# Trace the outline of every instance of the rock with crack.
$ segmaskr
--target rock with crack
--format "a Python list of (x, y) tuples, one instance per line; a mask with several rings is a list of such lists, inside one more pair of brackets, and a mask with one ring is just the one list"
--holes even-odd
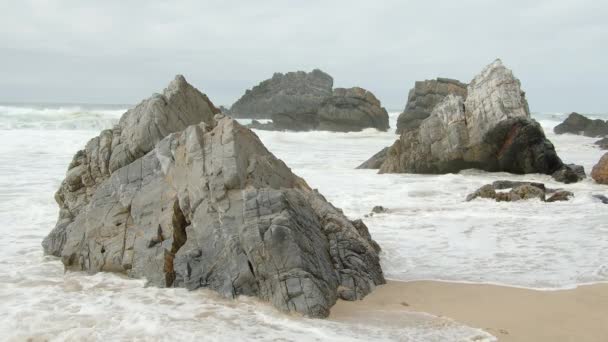
[(574, 194), (569, 191), (558, 189), (547, 189), (543, 183), (500, 180), (483, 186), (467, 196), (466, 201), (471, 201), (477, 198), (493, 199), (498, 202), (511, 202), (523, 200), (536, 199), (546, 202), (568, 201)]
[(557, 134), (562, 134), (566, 133), (582, 135), (590, 137), (603, 137), (608, 136), (608, 121), (597, 119), (593, 120), (588, 118), (583, 115), (573, 112), (568, 117), (564, 122), (554, 127), (554, 132)]
[(309, 73), (302, 71), (284, 73), (275, 73), (272, 78), (263, 81), (248, 91), (230, 107), (230, 113), (236, 117), (263, 119), (270, 119), (274, 114), (283, 113), (300, 113), (317, 112), (322, 102), (328, 97), (332, 95), (333, 79), (330, 75), (316, 68)]
[[(62, 214), (56, 226), (42, 244), (46, 253), (61, 257), (66, 269), (91, 272), (119, 272), (131, 277), (147, 279), (150, 284), (163, 287), (210, 288), (227, 297), (243, 295), (256, 296), (284, 311), (291, 311), (314, 317), (325, 317), (338, 298), (349, 300), (361, 299), (385, 280), (379, 264), (379, 246), (374, 242), (362, 221), (351, 221), (268, 151), (253, 132), (221, 114), (210, 117), (217, 110), (202, 94), (178, 78), (179, 87), (175, 91), (173, 82), (163, 96), (165, 107), (151, 106), (148, 100), (124, 115), (134, 120), (121, 120), (120, 132), (129, 132), (142, 125), (184, 124), (180, 116), (191, 110), (199, 122), (172, 132), (166, 127), (155, 127), (165, 137), (146, 151), (145, 144), (138, 151), (143, 154), (115, 169), (110, 168), (92, 183), (81, 180), (92, 171), (79, 172), (80, 182), (69, 172), (57, 196)], [(87, 171), (101, 159), (107, 164), (111, 157), (99, 158), (98, 149), (84, 149), (74, 158), (87, 163)], [(182, 98), (178, 111), (171, 111), (174, 95)], [(153, 111), (166, 110), (163, 121), (143, 108)], [(110, 142), (109, 157), (115, 152)], [(83, 164), (71, 163), (70, 170)]]
[(397, 133), (400, 134), (403, 132), (417, 129), (424, 120), (429, 117), (434, 108), (438, 104), (448, 95), (455, 95), (466, 99), (467, 93), (467, 85), (456, 80), (445, 78), (438, 78), (435, 80), (415, 81), (415, 86), (409, 92), (407, 103), (403, 113), (400, 114), (397, 121)]
[(504, 171), (518, 174), (535, 173), (553, 174), (563, 167), (563, 163), (557, 155), (553, 145), (546, 137), (540, 125), (531, 118), (524, 92), (521, 89), (519, 80), (499, 60), (495, 60), (468, 84), (467, 98), (451, 94), (446, 95), (441, 102), (434, 107), (430, 116), (422, 121), (417, 129), (403, 132), (399, 139), (389, 149), (380, 167), (380, 173), (423, 173), (438, 174), (454, 172), (469, 168), (475, 168), (488, 171)]

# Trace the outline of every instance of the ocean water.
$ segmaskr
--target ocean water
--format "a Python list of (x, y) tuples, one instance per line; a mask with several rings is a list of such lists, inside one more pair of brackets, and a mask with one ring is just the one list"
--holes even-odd
[[(129, 279), (113, 274), (65, 273), (59, 259), (43, 255), (39, 242), (53, 228), (58, 212), (52, 196), (63, 178), (72, 155), (103, 128), (111, 127), (125, 110), (119, 106), (0, 105), (0, 232), (0, 340), (17, 341), (28, 340), (80, 341), (111, 340), (135, 341), (152, 340), (259, 340), (292, 341), (328, 340), (341, 341), (490, 341), (494, 338), (482, 331), (446, 319), (418, 313), (404, 314), (398, 325), (373, 319), (381, 314), (370, 312), (367, 322), (316, 320), (281, 314), (268, 305), (247, 297), (232, 301), (220, 298), (210, 291), (146, 288), (144, 281)], [(256, 132), (268, 148), (352, 218), (365, 216), (374, 205), (383, 205), (391, 211), (364, 219), (373, 236), (383, 248), (382, 265), (388, 278), (400, 280), (428, 279), (503, 284), (541, 289), (568, 288), (580, 284), (608, 280), (608, 223), (605, 205), (593, 200), (591, 194), (608, 194), (608, 189), (589, 180), (573, 185), (560, 185), (541, 175), (518, 176), (471, 171), (439, 176), (417, 175), (378, 175), (372, 170), (354, 170), (356, 166), (397, 138), (393, 133), (368, 130), (357, 133), (306, 132), (300, 133)], [(464, 202), (465, 195), (483, 184), (502, 178), (536, 180), (573, 191), (576, 196), (571, 202), (547, 204), (539, 202), (499, 203), (483, 200)], [(573, 136), (554, 136), (550, 129), (564, 118), (562, 114), (545, 114), (537, 116), (565, 161), (583, 164), (588, 171), (603, 153), (591, 145), (595, 139)], [(397, 112), (390, 117), (394, 129)]]

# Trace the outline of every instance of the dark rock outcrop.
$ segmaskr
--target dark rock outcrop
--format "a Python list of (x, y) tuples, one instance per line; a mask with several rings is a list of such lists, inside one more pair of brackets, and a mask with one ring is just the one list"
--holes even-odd
[(349, 300), (361, 299), (384, 280), (378, 257), (379, 248), (362, 221), (351, 221), (268, 151), (253, 132), (218, 112), (207, 97), (178, 77), (163, 93), (145, 101), (124, 115), (118, 126), (91, 140), (83, 151), (77, 153), (56, 196), (60, 209), (60, 216), (56, 226), (42, 244), (46, 253), (61, 257), (66, 269), (91, 272), (117, 272), (138, 278), (146, 278), (150, 284), (163, 287), (210, 288), (227, 297), (243, 295), (256, 296), (285, 311), (292, 311), (315, 317), (325, 317), (338, 298)]
[(546, 137), (540, 125), (531, 118), (526, 99), (519, 82), (500, 60), (496, 60), (475, 77), (468, 86), (466, 98), (449, 94), (435, 106), (430, 116), (422, 122), (417, 129), (403, 132), (399, 139), (387, 151), (385, 160), (380, 167), (380, 173), (426, 173), (437, 174), (455, 172), (469, 168), (474, 168), (490, 171), (504, 171), (518, 174), (535, 173), (552, 174), (563, 167), (563, 163), (556, 153), (553, 145)]
[(435, 106), (441, 102), (448, 95), (455, 95), (466, 99), (467, 93), (467, 85), (456, 80), (445, 78), (438, 78), (435, 80), (415, 81), (415, 86), (409, 92), (407, 103), (403, 113), (400, 114), (397, 121), (397, 133), (400, 134), (405, 131), (409, 131), (417, 129), (424, 120), (429, 117)]
[(271, 119), (273, 114), (284, 113), (316, 113), (323, 101), (332, 95), (333, 78), (319, 69), (315, 69), (308, 73), (302, 71), (283, 73), (275, 73), (272, 78), (266, 80), (249, 90), (238, 100), (232, 106), (230, 110), (233, 117), (250, 118), (260, 118)]
[[(575, 195), (569, 191), (550, 189), (546, 188), (544, 184), (532, 182), (517, 182), (505, 180), (500, 180), (491, 184), (487, 184), (467, 196), (466, 201), (471, 201), (477, 198), (493, 199), (498, 202), (512, 202), (521, 200), (536, 199), (547, 202), (566, 201)], [(501, 190), (511, 190), (509, 192)]]
[(586, 178), (586, 174), (583, 166), (574, 164), (566, 164), (561, 168), (552, 174), (552, 176), (556, 181), (568, 184), (577, 182), (582, 180)]
[(359, 131), (366, 128), (375, 128), (381, 131), (386, 131), (389, 127), (389, 119), (387, 111), (382, 107), (380, 102), (371, 92), (359, 87), (347, 88), (337, 88), (333, 90), (333, 95), (325, 100), (318, 111), (319, 125), (317, 129), (321, 130), (350, 132), (351, 131)]
[(597, 183), (602, 184), (607, 184), (608, 186), (608, 152), (601, 157), (601, 158), (597, 164), (593, 167), (591, 174), (591, 176)]
[(554, 132), (557, 134), (569, 133), (582, 135), (590, 137), (601, 137), (608, 136), (608, 121), (604, 121), (599, 119), (592, 120), (578, 113), (571, 113), (565, 121), (554, 127)]

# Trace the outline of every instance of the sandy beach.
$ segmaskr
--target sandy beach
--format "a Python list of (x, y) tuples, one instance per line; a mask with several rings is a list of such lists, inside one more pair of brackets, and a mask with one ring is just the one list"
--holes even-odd
[(332, 309), (331, 320), (352, 320), (358, 318), (365, 320), (366, 314), (369, 310), (386, 315), (382, 319), (388, 321), (397, 321), (400, 314), (411, 311), (428, 313), (442, 317), (447, 317), (470, 326), (482, 329), (497, 337), (499, 341), (608, 341), (608, 284), (588, 285), (569, 290), (541, 291), (502, 286), (428, 281), (405, 282), (389, 281), (387, 285), (381, 286), (360, 302), (349, 302), (341, 301)]

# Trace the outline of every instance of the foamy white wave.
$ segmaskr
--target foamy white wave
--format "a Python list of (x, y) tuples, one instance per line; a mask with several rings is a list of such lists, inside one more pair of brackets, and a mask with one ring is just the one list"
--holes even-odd
[(373, 317), (380, 317), (380, 313), (369, 312), (368, 322), (316, 320), (282, 314), (269, 305), (250, 298), (241, 298), (235, 301), (222, 299), (212, 292), (203, 290), (190, 292), (184, 289), (168, 289), (146, 288), (143, 281), (124, 278), (116, 274), (100, 273), (92, 276), (76, 272), (64, 273), (62, 263), (56, 258), (43, 256), (40, 242), (55, 224), (58, 210), (52, 196), (65, 174), (66, 168), (74, 152), (81, 148), (90, 137), (98, 134), (98, 130), (50, 130), (46, 131), (22, 129), (4, 131), (0, 137), (0, 229), (3, 238), (0, 242), (0, 339), (8, 341), (42, 340), (57, 341), (237, 341), (260, 340), (293, 341), (495, 341), (494, 337), (480, 330), (471, 328), (443, 318), (418, 313), (404, 313), (396, 323), (389, 324)]
[(109, 128), (116, 124), (121, 115), (126, 111), (126, 108), (117, 108), (117, 105), (110, 108), (87, 106), (68, 105), (64, 106), (22, 105), (0, 105), (0, 130), (23, 129), (38, 129), (42, 130), (59, 129), (90, 129), (99, 130)]

